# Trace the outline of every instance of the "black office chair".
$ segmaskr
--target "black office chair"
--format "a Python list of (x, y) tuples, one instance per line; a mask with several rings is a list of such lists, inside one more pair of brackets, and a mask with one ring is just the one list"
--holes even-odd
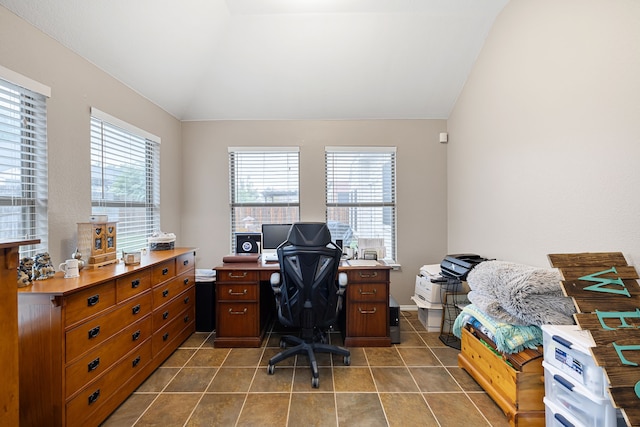
[(293, 346), (270, 358), (267, 371), (270, 375), (274, 373), (276, 363), (296, 354), (306, 354), (312, 371), (312, 386), (316, 389), (319, 385), (319, 376), (315, 352), (343, 355), (344, 365), (350, 365), (350, 352), (345, 348), (327, 344), (327, 331), (336, 324), (347, 282), (346, 273), (337, 274), (342, 252), (331, 240), (331, 235), (326, 223), (297, 223), (292, 225), (287, 240), (277, 248), (277, 252), (280, 265), (280, 273), (273, 273), (271, 277), (271, 285), (274, 292), (279, 320), (282, 325), (301, 328), (301, 337), (286, 335), (281, 338), (280, 347), (285, 349), (288, 344)]

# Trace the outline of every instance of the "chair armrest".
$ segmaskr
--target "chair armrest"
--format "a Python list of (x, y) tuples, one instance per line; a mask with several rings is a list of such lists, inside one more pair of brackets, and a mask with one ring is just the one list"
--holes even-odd
[(348, 278), (346, 273), (344, 272), (339, 272), (338, 277), (338, 283), (339, 287), (338, 292), (339, 295), (343, 295), (346, 289), (347, 284), (348, 282)]
[(281, 290), (280, 291), (281, 277), (280, 272), (275, 272), (271, 274), (270, 279), (270, 283), (273, 290), (275, 294), (280, 294)]

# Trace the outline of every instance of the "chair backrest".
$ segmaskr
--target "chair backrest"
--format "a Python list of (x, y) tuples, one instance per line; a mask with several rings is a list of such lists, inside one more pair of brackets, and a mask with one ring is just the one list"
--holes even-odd
[(331, 242), (331, 235), (326, 223), (294, 223), (291, 228), (287, 240), (277, 250), (281, 273), (281, 296), (279, 313), (279, 319), (284, 325), (305, 327), (314, 326), (325, 328), (334, 324), (337, 318), (338, 291), (337, 278), (337, 273), (342, 253), (340, 249)]

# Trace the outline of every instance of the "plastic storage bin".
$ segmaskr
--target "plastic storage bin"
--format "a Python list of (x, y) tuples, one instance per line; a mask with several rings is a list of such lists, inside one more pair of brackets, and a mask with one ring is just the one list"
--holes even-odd
[(542, 325), (544, 354), (544, 360), (548, 365), (552, 366), (574, 381), (583, 386), (595, 396), (602, 398), (607, 397), (608, 381), (602, 368), (596, 365), (591, 355), (589, 348), (595, 346), (589, 331), (581, 330), (575, 325)]
[(594, 395), (587, 388), (571, 379), (561, 371), (549, 365), (548, 361), (543, 361), (545, 384), (545, 397), (568, 413), (580, 423), (588, 426), (609, 427), (615, 427), (617, 423), (616, 418), (616, 411), (608, 397), (599, 397)]
[(581, 423), (577, 419), (547, 397), (544, 397), (543, 401), (545, 405), (545, 427), (592, 427)]

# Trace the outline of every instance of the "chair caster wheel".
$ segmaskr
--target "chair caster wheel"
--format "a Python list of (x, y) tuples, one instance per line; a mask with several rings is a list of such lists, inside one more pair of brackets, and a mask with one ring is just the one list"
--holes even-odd
[(319, 378), (313, 377), (312, 380), (312, 387), (315, 388), (319, 388)]
[(267, 368), (267, 372), (269, 375), (273, 375), (275, 370), (275, 365), (268, 365)]
[(350, 366), (351, 360), (350, 355), (348, 356), (344, 356), (343, 361), (344, 365), (346, 366)]

